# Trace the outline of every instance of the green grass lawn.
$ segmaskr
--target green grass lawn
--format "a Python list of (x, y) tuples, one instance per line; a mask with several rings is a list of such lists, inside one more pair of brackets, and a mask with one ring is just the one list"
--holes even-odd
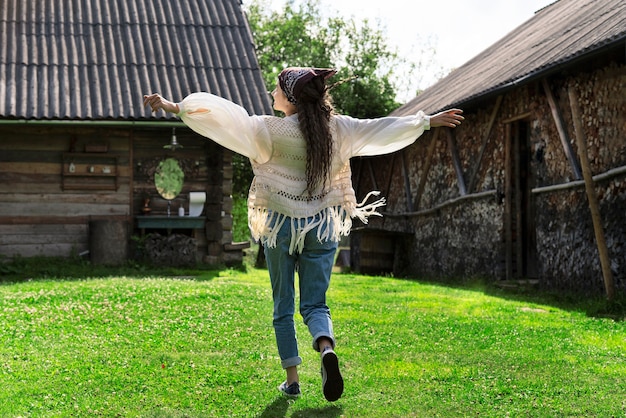
[(28, 281), (0, 283), (0, 417), (467, 417), (626, 417), (626, 323), (591, 317), (582, 311), (471, 289), (454, 288), (400, 279), (342, 274), (334, 275), (329, 296), (338, 343), (337, 350), (346, 383), (344, 395), (337, 403), (326, 403), (321, 392), (318, 355), (310, 347), (310, 336), (298, 317), (298, 333), (304, 362), (300, 370), (303, 397), (289, 402), (275, 388), (285, 379), (277, 355), (271, 322), (271, 299), (267, 271), (250, 268), (246, 271), (199, 271), (176, 277), (145, 275), (104, 277), (100, 269), (90, 277), (68, 279), (56, 271)]

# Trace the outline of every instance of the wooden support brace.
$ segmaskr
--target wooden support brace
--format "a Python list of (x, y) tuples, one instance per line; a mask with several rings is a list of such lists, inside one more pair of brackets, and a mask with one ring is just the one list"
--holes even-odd
[(367, 161), (368, 168), (370, 176), (371, 181), (373, 186), (373, 190), (379, 190), (377, 183), (376, 178), (374, 174), (373, 167), (372, 168), (371, 158), (369, 158), (365, 161)]
[(450, 128), (446, 129), (448, 143), (450, 150), (452, 158), (453, 165), (457, 176), (459, 190), (461, 197), (467, 193), (461, 164), (457, 148), (454, 139), (452, 131)]
[(551, 110), (564, 151), (569, 161), (576, 180), (580, 180), (582, 178), (581, 171), (578, 162), (575, 157), (565, 125), (563, 118), (559, 110), (555, 99), (550, 88), (546, 78), (542, 78), (542, 82), (543, 88), (550, 106)]
[(407, 204), (407, 209), (409, 212), (413, 211), (413, 205), (412, 196), (410, 188), (410, 183), (408, 170), (406, 160), (406, 154), (403, 149), (401, 153), (401, 164), (403, 173), (405, 188)]
[(415, 200), (413, 207), (416, 211), (419, 207), (419, 204), (424, 191), (426, 182), (430, 169), (440, 130), (441, 129), (435, 128), (432, 137), (431, 142), (428, 147), (427, 156), (423, 170), (422, 175), (419, 182)]
[(516, 233), (515, 244), (516, 268), (516, 272), (515, 276), (519, 278), (523, 275), (523, 246), (522, 213), (522, 201), (521, 178), (521, 170), (520, 141), (521, 141), (519, 129), (516, 129), (513, 135), (513, 155), (514, 165), (513, 169), (515, 207), (515, 221), (516, 225), (515, 229)]
[(511, 159), (512, 148), (511, 125), (506, 123), (505, 128), (505, 179), (504, 202), (504, 221), (505, 243), (506, 280), (511, 280), (513, 275), (513, 266), (512, 221), (512, 163)]
[(354, 188), (356, 192), (360, 192), (360, 188), (362, 168), (363, 162), (363, 157), (358, 157), (360, 158), (355, 158), (351, 160), (352, 167), (353, 171), (353, 188)]
[(503, 96), (501, 95), (497, 97), (495, 105), (490, 117), (488, 125), (484, 135), (479, 154), (478, 158), (475, 162), (470, 175), (468, 183), (468, 192), (470, 193), (474, 190), (475, 186), (476, 178), (478, 171), (481, 165), (482, 161), (488, 142), (491, 132), (493, 128), (498, 111), (502, 102)]
[(592, 176), (587, 155), (587, 149), (583, 133), (577, 94), (571, 86), (568, 92), (577, 143), (579, 157), (581, 162), (583, 175), (585, 182), (585, 187), (592, 218), (597, 246), (599, 253), (603, 276), (607, 300), (611, 302), (614, 298), (615, 289), (609, 256), (603, 230), (602, 221), (599, 209), (599, 205), (595, 191), (595, 183)]
[(386, 189), (385, 196), (390, 196), (392, 180), (393, 180), (393, 173), (395, 165), (395, 161), (397, 153), (393, 153), (391, 157), (391, 161), (389, 169), (389, 176)]

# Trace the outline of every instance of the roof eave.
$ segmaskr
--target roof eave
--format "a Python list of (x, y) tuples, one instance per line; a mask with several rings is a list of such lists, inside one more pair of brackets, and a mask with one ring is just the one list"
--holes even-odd
[(435, 111), (438, 112), (453, 107), (471, 107), (479, 102), (485, 101), (519, 87), (551, 75), (571, 66), (599, 55), (606, 51), (616, 47), (621, 43), (626, 42), (626, 32), (619, 37), (608, 42), (597, 45), (595, 48), (589, 48), (569, 57), (546, 66), (536, 69), (531, 72), (502, 84), (495, 86), (458, 101), (449, 104)]

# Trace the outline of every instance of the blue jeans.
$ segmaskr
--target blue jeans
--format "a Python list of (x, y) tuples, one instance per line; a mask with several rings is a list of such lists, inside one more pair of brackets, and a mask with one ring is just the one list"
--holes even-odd
[(327, 337), (334, 346), (335, 342), (330, 312), (326, 302), (326, 293), (328, 289), (336, 250), (339, 243), (329, 240), (320, 243), (317, 237), (317, 227), (306, 234), (304, 247), (301, 253), (289, 254), (292, 218), (287, 218), (278, 233), (275, 248), (264, 247), (265, 255), (272, 286), (274, 307), (273, 316), (273, 324), (282, 367), (286, 368), (301, 364), (302, 360), (299, 355), (294, 321), (295, 305), (295, 272), (297, 268), (299, 278), (300, 310), (304, 322), (313, 338), (313, 348), (319, 352), (317, 341), (320, 337)]

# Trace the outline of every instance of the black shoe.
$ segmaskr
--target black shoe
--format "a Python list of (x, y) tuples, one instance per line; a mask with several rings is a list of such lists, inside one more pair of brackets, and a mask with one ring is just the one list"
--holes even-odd
[(343, 392), (344, 386), (343, 379), (339, 369), (338, 358), (335, 352), (332, 349), (328, 348), (322, 353), (321, 362), (322, 385), (324, 396), (328, 401), (333, 402), (340, 398)]
[(288, 385), (287, 386), (287, 381), (284, 381), (278, 388), (278, 390), (282, 392), (285, 395), (289, 397), (296, 398), (300, 396), (301, 394), (300, 387), (298, 382), (293, 382), (292, 384)]

